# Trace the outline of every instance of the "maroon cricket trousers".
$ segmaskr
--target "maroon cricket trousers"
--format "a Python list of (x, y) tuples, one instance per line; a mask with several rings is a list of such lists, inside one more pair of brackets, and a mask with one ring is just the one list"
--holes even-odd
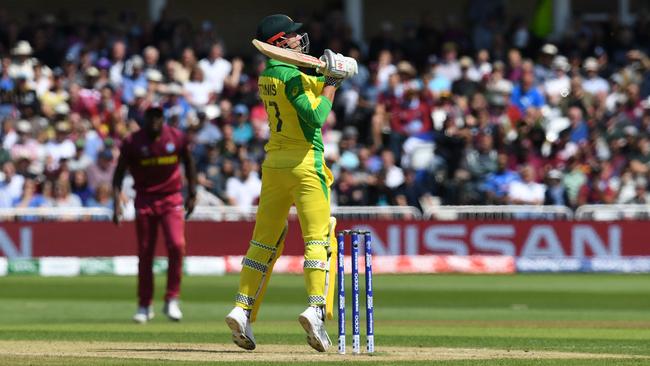
[(161, 227), (168, 255), (167, 284), (165, 296), (165, 301), (179, 296), (182, 273), (183, 258), (185, 250), (183, 198), (179, 192), (171, 195), (151, 197), (136, 197), (136, 227), (138, 246), (139, 267), (138, 276), (138, 290), (139, 306), (148, 307), (152, 302), (154, 284), (153, 273), (153, 262), (158, 235), (158, 228)]

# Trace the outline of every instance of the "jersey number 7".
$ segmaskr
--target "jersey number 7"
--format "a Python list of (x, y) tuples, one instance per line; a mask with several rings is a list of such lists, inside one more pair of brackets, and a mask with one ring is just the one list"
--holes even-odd
[(273, 107), (275, 110), (275, 117), (277, 121), (276, 128), (276, 132), (281, 132), (282, 127), (282, 123), (283, 123), (280, 117), (280, 113), (279, 108), (276, 102), (272, 101), (271, 101), (267, 103), (265, 101), (265, 106), (267, 110), (267, 114), (268, 113), (269, 107)]

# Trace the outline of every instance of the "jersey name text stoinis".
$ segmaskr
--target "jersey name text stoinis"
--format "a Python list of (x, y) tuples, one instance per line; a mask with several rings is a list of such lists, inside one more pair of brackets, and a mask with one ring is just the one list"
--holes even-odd
[(331, 102), (326, 98), (320, 95), (324, 86), (324, 78), (307, 75), (299, 71), (297, 67), (275, 60), (269, 60), (264, 71), (258, 81), (260, 96), (264, 103), (269, 120), (270, 138), (265, 148), (268, 154), (267, 161), (273, 158), (274, 152), (283, 151), (293, 151), (296, 159), (300, 158), (299, 151), (305, 154), (311, 150), (323, 152), (321, 129), (332, 107)]
[(260, 94), (268, 96), (273, 96), (277, 95), (277, 89), (275, 84), (260, 84), (259, 86), (259, 90)]

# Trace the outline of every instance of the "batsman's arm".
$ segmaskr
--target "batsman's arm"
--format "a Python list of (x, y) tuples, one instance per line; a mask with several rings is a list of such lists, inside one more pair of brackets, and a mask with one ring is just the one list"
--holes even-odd
[(299, 117), (313, 128), (321, 128), (325, 122), (328, 115), (331, 110), (336, 88), (333, 86), (325, 86), (322, 91), (321, 95), (317, 96), (309, 90), (305, 90), (301, 75), (298, 74), (286, 82), (285, 93), (288, 99), (296, 111)]

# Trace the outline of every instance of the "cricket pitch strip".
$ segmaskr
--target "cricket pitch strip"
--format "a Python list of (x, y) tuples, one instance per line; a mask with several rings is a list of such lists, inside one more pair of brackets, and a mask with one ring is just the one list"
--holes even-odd
[(12, 341), (0, 341), (0, 357), (41, 357), (49, 359), (60, 357), (72, 357), (184, 361), (210, 361), (214, 362), (235, 361), (315, 361), (319, 362), (364, 361), (414, 361), (459, 360), (520, 359), (650, 359), (650, 356), (640, 356), (620, 354), (578, 353), (553, 351), (488, 349), (425, 347), (377, 347), (375, 354), (347, 355), (338, 355), (334, 346), (326, 353), (317, 353), (306, 345), (259, 345), (255, 351), (244, 351), (231, 344), (151, 343), (61, 341)]

